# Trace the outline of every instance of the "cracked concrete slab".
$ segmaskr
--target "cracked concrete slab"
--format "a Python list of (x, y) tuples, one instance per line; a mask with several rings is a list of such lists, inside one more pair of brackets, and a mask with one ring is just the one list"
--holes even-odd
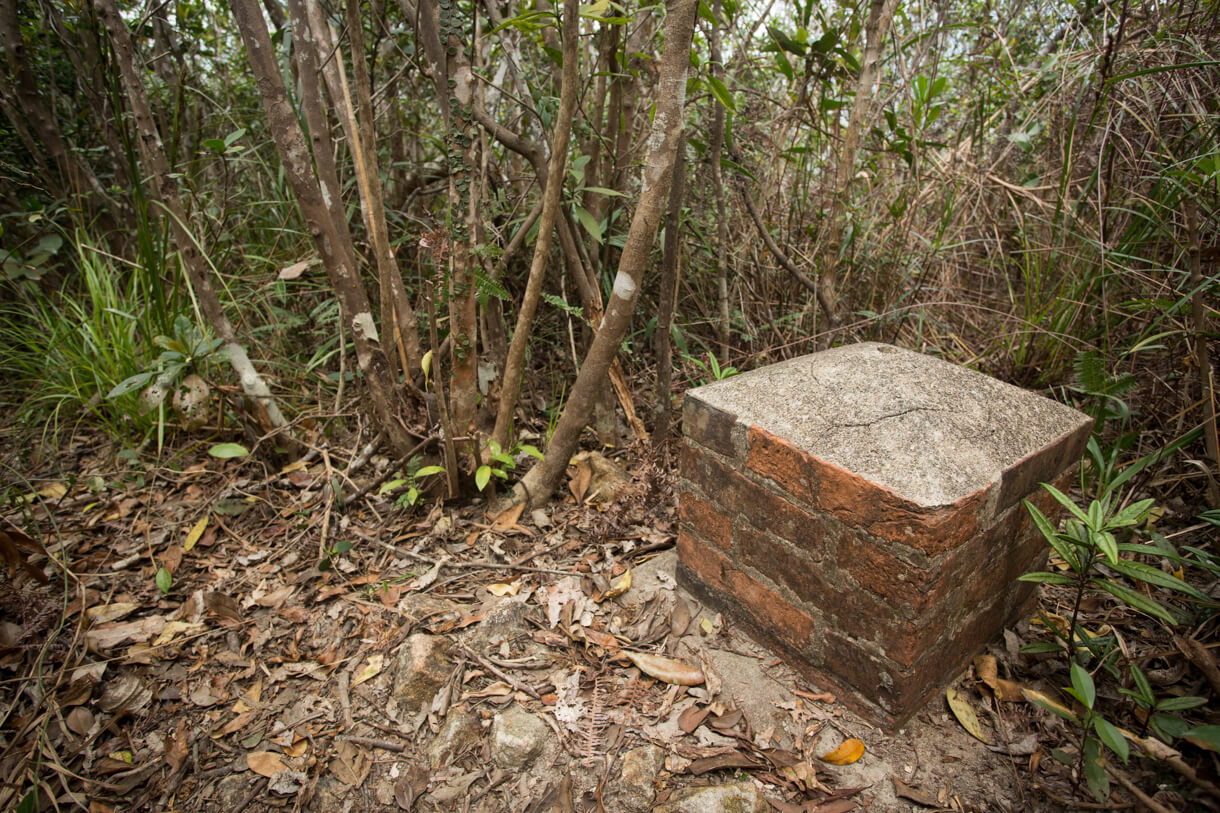
[(863, 343), (835, 348), (768, 366), (689, 391), (688, 396), (736, 417), (739, 424), (760, 426), (806, 452), (882, 486), (921, 506), (949, 505), (995, 481), (998, 475), (1047, 446), (1049, 440), (1080, 430), (1083, 416), (1072, 408), (966, 368), (916, 352), (880, 343)]

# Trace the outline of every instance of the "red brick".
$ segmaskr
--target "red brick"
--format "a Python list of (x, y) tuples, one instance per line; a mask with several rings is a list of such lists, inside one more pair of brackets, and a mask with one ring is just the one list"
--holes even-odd
[(680, 528), (676, 542), (680, 561), (707, 584), (725, 592), (731, 588), (726, 574), (734, 569), (728, 558), (710, 544), (690, 534), (685, 528)]
[(679, 516), (681, 521), (686, 523), (702, 538), (713, 542), (726, 550), (730, 549), (733, 529), (732, 519), (722, 513), (710, 503), (688, 491), (682, 493), (679, 498)]
[(732, 438), (732, 433), (737, 421), (735, 415), (716, 408), (695, 397), (686, 397), (683, 406), (683, 432), (684, 436), (730, 458), (737, 457)]
[(996, 511), (1003, 511), (1038, 488), (1038, 484), (1060, 476), (1061, 472), (1073, 466), (1084, 453), (1093, 426), (1090, 422), (1063, 436), (1005, 469), (1001, 476), (1001, 483)]
[(842, 591), (826, 583), (822, 576), (820, 567), (810, 559), (793, 550), (791, 545), (787, 545), (748, 525), (740, 525), (736, 531), (736, 548), (742, 562), (775, 582), (789, 588), (797, 599), (819, 607)]
[(937, 585), (941, 572), (939, 566), (929, 570), (917, 568), (899, 559), (868, 536), (849, 531), (839, 535), (835, 560), (840, 568), (850, 574), (859, 586), (888, 601), (895, 607), (908, 606), (912, 615), (919, 615), (936, 601), (932, 590)]
[(817, 484), (812, 478), (813, 469), (811, 457), (786, 441), (756, 426), (752, 426), (749, 431), (749, 441), (746, 467), (764, 477), (770, 478), (796, 500), (811, 506), (815, 504)]
[(894, 722), (894, 726), (901, 725), (944, 680), (960, 671), (973, 653), (960, 651), (955, 648), (939, 656), (927, 657), (917, 666), (902, 670), (895, 664), (868, 651), (850, 639), (828, 630), (824, 637), (827, 668), (851, 685), (866, 698), (880, 706)]
[(799, 651), (805, 647), (813, 630), (813, 621), (808, 615), (784, 599), (773, 590), (735, 568), (729, 558), (719, 551), (681, 529), (677, 541), (680, 560), (698, 578), (706, 585), (725, 594), (730, 604), (739, 606), (761, 629), (770, 631), (777, 639)]
[(758, 486), (709, 453), (689, 444), (684, 444), (680, 456), (680, 468), (682, 476), (699, 488), (708, 499), (722, 509), (732, 513), (741, 499), (741, 495)]
[(882, 539), (922, 550), (929, 556), (935, 556), (957, 547), (976, 533), (979, 527), (979, 512), (985, 505), (989, 487), (980, 489), (949, 506), (930, 508), (920, 506), (843, 468), (810, 456), (811, 479), (818, 484), (814, 507), (832, 515), (846, 524), (862, 529)]

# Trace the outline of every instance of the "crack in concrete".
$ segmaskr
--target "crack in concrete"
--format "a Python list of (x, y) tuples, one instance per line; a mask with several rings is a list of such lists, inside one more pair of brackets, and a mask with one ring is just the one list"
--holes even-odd
[(834, 423), (835, 428), (859, 428), (872, 426), (883, 421), (904, 416), (916, 412), (950, 412), (951, 410), (945, 408), (925, 407), (921, 406), (919, 407), (912, 407), (890, 415), (884, 415), (868, 421), (859, 423)]

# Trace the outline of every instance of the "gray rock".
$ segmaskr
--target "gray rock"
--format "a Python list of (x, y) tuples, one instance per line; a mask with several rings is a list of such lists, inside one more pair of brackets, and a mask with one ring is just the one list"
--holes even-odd
[(530, 609), (525, 602), (514, 598), (507, 598), (500, 600), (485, 611), (482, 621), (474, 627), (466, 641), (468, 646), (478, 652), (512, 639), (528, 630), (525, 619)]
[(604, 799), (608, 810), (621, 811), (625, 813), (641, 813), (652, 809), (652, 805), (655, 794), (654, 782), (664, 762), (665, 751), (651, 743), (628, 751), (623, 757), (618, 778), (606, 784)]
[(749, 781), (728, 784), (686, 788), (675, 792), (666, 803), (655, 808), (655, 813), (769, 813), (771, 807), (762, 793)]
[(515, 705), (494, 717), (491, 731), (490, 750), (491, 757), (497, 766), (509, 772), (521, 772), (540, 754), (551, 731), (542, 719)]
[(478, 744), (482, 736), (482, 727), (477, 717), (469, 714), (451, 713), (447, 718), (436, 736), (428, 745), (425, 750), (429, 765), (434, 768), (450, 765)]
[(394, 678), (391, 694), (406, 712), (414, 714), (427, 707), (436, 693), (447, 680), (453, 667), (447, 656), (450, 644), (447, 638), (420, 633), (410, 636), (397, 655), (395, 663)]

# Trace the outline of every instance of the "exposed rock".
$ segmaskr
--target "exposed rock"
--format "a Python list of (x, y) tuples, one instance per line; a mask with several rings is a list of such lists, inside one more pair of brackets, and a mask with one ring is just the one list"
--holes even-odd
[(429, 766), (436, 767), (449, 765), (456, 761), (461, 755), (474, 748), (480, 741), (482, 734), (482, 728), (476, 716), (454, 712), (449, 715), (436, 736), (426, 749)]
[(447, 657), (451, 642), (446, 638), (420, 633), (410, 636), (399, 652), (396, 659), (392, 695), (407, 712), (414, 714), (427, 706), (449, 676), (452, 666)]
[(686, 788), (675, 792), (666, 803), (655, 808), (655, 813), (769, 813), (771, 807), (764, 796), (752, 782), (738, 782), (729, 784)]
[(528, 629), (525, 619), (529, 611), (528, 605), (523, 601), (513, 598), (500, 600), (485, 611), (482, 621), (471, 631), (467, 640), (467, 646), (480, 653), (490, 646), (497, 646), (502, 642), (511, 640)]
[(525, 769), (541, 752), (551, 732), (546, 723), (540, 718), (515, 705), (496, 716), (492, 725), (490, 744), (490, 753), (495, 764), (506, 771), (519, 772)]
[(654, 745), (648, 744), (628, 751), (623, 757), (618, 778), (606, 785), (604, 798), (607, 809), (629, 813), (640, 813), (651, 809), (655, 793), (654, 782), (664, 762), (665, 751)]

